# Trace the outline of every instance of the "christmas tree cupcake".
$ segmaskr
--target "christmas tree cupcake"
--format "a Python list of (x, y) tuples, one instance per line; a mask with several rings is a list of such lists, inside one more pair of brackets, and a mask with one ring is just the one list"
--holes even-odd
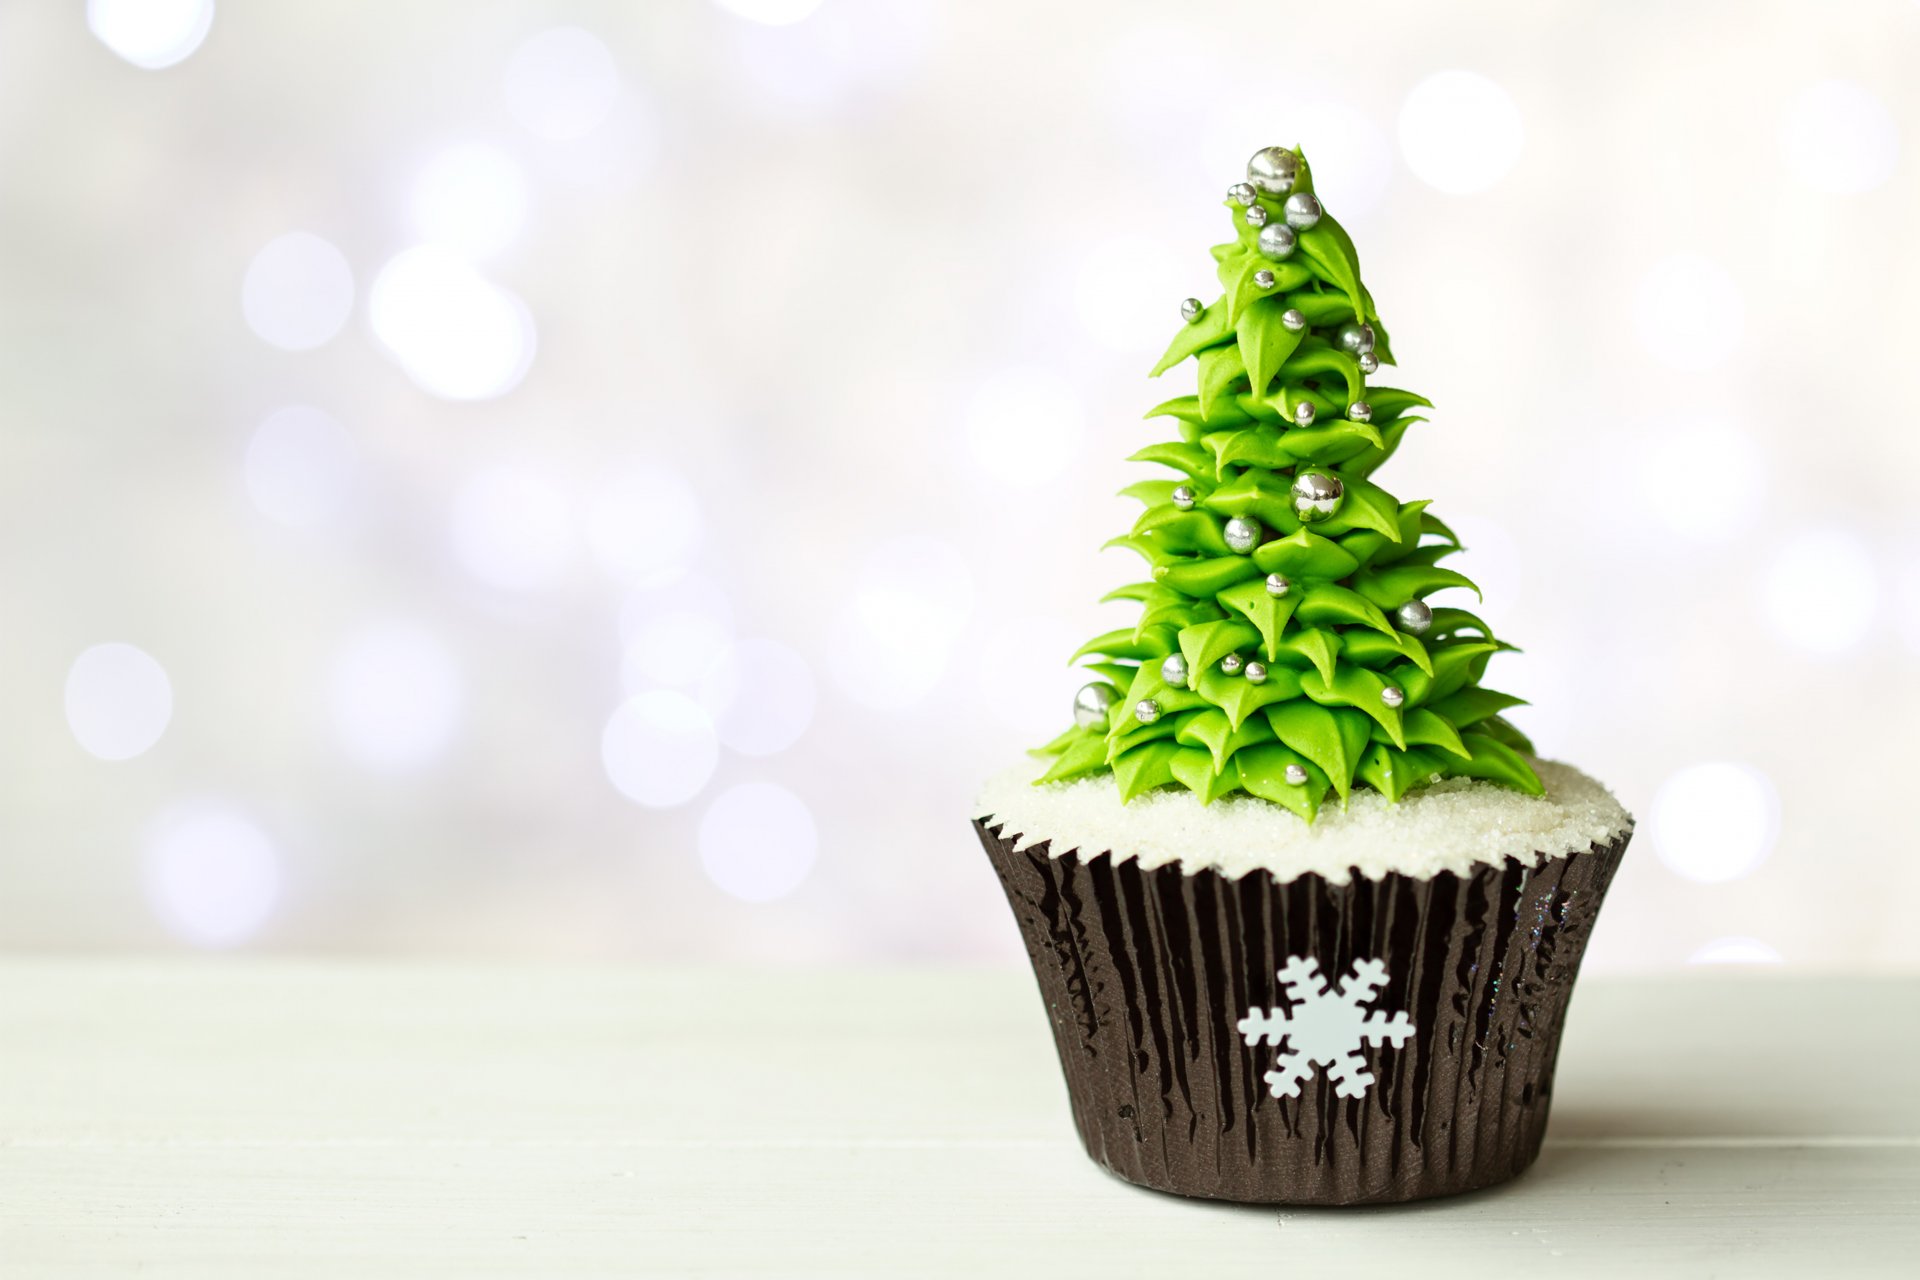
[(1520, 701), (1482, 683), (1491, 660), (1509, 647), (1476, 612), (1428, 598), (1478, 592), (1447, 560), (1463, 548), (1426, 501), (1401, 502), (1377, 477), (1429, 401), (1372, 381), (1393, 352), (1347, 233), (1323, 209), (1300, 151), (1267, 147), (1226, 195), (1233, 237), (1212, 250), (1224, 293), (1210, 304), (1191, 297), (1156, 375), (1193, 361), (1197, 386), (1149, 412), (1173, 436), (1132, 455), (1163, 472), (1124, 491), (1145, 509), (1117, 544), (1140, 554), (1147, 574), (1107, 597), (1138, 604), (1133, 624), (1094, 638), (1076, 655), (1093, 677), (1074, 700), (1072, 726), (1025, 764), (988, 783), (974, 824), (1004, 884), (1048, 1006), (1078, 1128), (1092, 1158), (1126, 1179), (1170, 1192), (1256, 1202), (1339, 1204), (1388, 1202), (1463, 1191), (1515, 1176), (1536, 1156), (1546, 1125), (1559, 1035), (1580, 958), (1633, 822), (1603, 787), (1571, 767), (1541, 760), (1504, 714)]

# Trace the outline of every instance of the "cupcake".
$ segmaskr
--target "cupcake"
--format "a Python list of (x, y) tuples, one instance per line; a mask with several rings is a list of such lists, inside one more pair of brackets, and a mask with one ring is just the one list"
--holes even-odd
[(1162, 472), (1123, 491), (1145, 509), (1118, 544), (1141, 555), (1146, 575), (1106, 597), (1138, 605), (1134, 624), (1093, 638), (1076, 656), (1093, 677), (1074, 699), (1071, 728), (984, 788), (974, 824), (1011, 904), (1049, 1012), (1079, 1134), (1093, 1159), (1124, 1179), (1171, 1193), (1248, 1202), (1339, 1205), (1403, 1201), (1479, 1188), (1518, 1175), (1537, 1155), (1548, 1117), (1559, 1038), (1584, 946), (1633, 824), (1605, 788), (1571, 766), (1542, 760), (1505, 714), (1521, 702), (1482, 683), (1491, 660), (1508, 647), (1474, 611), (1428, 598), (1479, 592), (1448, 560), (1463, 548), (1426, 501), (1400, 502), (1376, 478), (1429, 401), (1372, 380), (1394, 355), (1348, 234), (1322, 207), (1301, 151), (1267, 147), (1226, 195), (1233, 236), (1212, 250), (1223, 295), (1181, 304), (1183, 324), (1153, 374), (1194, 361), (1197, 388), (1150, 411), (1175, 437), (1132, 455)]

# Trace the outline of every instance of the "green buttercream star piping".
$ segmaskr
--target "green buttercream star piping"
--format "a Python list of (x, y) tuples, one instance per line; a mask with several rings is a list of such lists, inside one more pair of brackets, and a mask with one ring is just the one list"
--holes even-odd
[(1299, 149), (1267, 148), (1249, 164), (1250, 185), (1235, 185), (1227, 198), (1235, 239), (1212, 249), (1224, 293), (1211, 304), (1184, 303), (1184, 323), (1152, 375), (1194, 361), (1196, 393), (1165, 401), (1146, 416), (1172, 420), (1179, 436), (1132, 455), (1176, 474), (1124, 489), (1146, 508), (1131, 530), (1111, 542), (1143, 557), (1151, 577), (1108, 594), (1140, 605), (1136, 624), (1094, 638), (1073, 656), (1096, 676), (1075, 701), (1076, 725), (1039, 751), (1052, 760), (1040, 783), (1112, 773), (1125, 801), (1156, 788), (1186, 788), (1206, 802), (1241, 791), (1284, 806), (1311, 822), (1326, 799), (1368, 786), (1393, 799), (1448, 776), (1480, 778), (1537, 795), (1544, 789), (1525, 757), (1533, 745), (1501, 715), (1522, 700), (1480, 685), (1490, 658), (1510, 647), (1471, 611), (1427, 604), (1425, 596), (1447, 587), (1479, 588), (1440, 561), (1462, 549), (1455, 534), (1420, 502), (1402, 503), (1373, 479), (1430, 402), (1411, 392), (1367, 383), (1393, 355), (1348, 234), (1318, 203), (1309, 166)]

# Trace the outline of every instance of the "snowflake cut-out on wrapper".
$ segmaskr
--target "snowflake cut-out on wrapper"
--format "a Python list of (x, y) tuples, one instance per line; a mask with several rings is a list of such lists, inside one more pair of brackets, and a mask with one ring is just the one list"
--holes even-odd
[(1275, 1098), (1296, 1098), (1316, 1065), (1324, 1067), (1339, 1097), (1360, 1098), (1376, 1080), (1361, 1057), (1364, 1044), (1401, 1046), (1415, 1031), (1406, 1013), (1362, 1009), (1387, 981), (1387, 967), (1377, 959), (1354, 960), (1344, 981), (1330, 982), (1312, 957), (1292, 956), (1278, 973), (1289, 1007), (1250, 1010), (1237, 1029), (1251, 1047), (1264, 1043), (1276, 1046), (1275, 1068), (1264, 1075)]

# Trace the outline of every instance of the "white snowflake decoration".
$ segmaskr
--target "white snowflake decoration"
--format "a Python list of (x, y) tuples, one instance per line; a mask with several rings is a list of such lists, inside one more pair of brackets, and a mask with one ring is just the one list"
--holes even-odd
[(1316, 1064), (1325, 1067), (1339, 1097), (1360, 1098), (1376, 1080), (1361, 1058), (1363, 1043), (1401, 1045), (1415, 1031), (1406, 1013), (1362, 1010), (1388, 978), (1386, 966), (1377, 959), (1354, 960), (1344, 983), (1330, 983), (1314, 958), (1293, 956), (1279, 972), (1289, 1009), (1252, 1010), (1237, 1026), (1250, 1047), (1265, 1043), (1279, 1046), (1274, 1069), (1264, 1075), (1274, 1098), (1295, 1098)]

